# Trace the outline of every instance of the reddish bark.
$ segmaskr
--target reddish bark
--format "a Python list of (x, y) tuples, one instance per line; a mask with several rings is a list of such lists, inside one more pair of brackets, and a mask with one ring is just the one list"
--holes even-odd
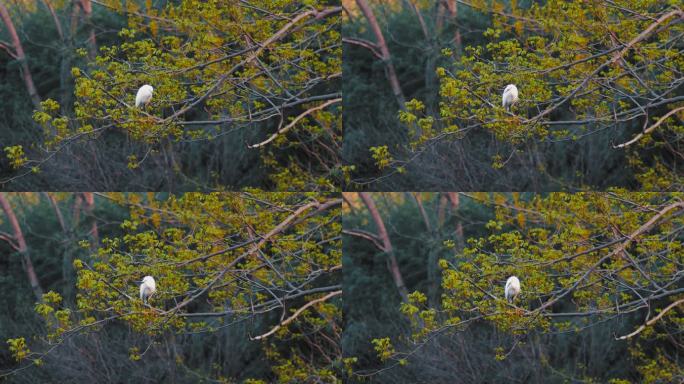
[[(16, 216), (11, 206), (4, 193), (0, 193), (0, 204), (6, 216), (13, 231), (13, 236), (17, 246), (16, 248), (22, 257), (22, 261), (26, 274), (35, 296), (38, 301), (42, 301), (43, 291), (41, 287), (32, 262), (24, 236)], [(1, 3), (0, 6), (4, 7)]]
[(438, 208), (438, 227), (441, 228), (444, 222), (445, 218), (445, 214), (447, 203), (447, 199), (446, 195), (442, 194), (440, 194), (440, 198)]
[(91, 246), (97, 248), (99, 242), (99, 238), (97, 222), (92, 215), (93, 210), (95, 205), (94, 196), (93, 192), (84, 192), (83, 194), (86, 205), (85, 206), (85, 210), (91, 221), (91, 225), (90, 234), (93, 240)]
[(356, 0), (356, 2), (370, 26), (377, 40), (376, 44), (380, 51), (384, 65), (385, 63), (387, 77), (394, 95), (401, 108), (403, 109), (405, 104), (405, 98), (401, 89), (397, 74), (386, 42), (384, 36), (372, 9), (369, 5), (366, 0)]
[(89, 36), (87, 41), (89, 53), (89, 59), (94, 60), (97, 55), (97, 49), (96, 38), (93, 24), (92, 23), (92, 4), (90, 0), (80, 0), (80, 6), (84, 13), (85, 23), (88, 28), (88, 32)]
[(16, 60), (20, 63), (22, 75), (24, 82), (35, 108), (38, 110), (42, 109), (40, 104), (41, 99), (34, 84), (22, 45), (12, 20), (4, 2), (0, 2), (0, 17), (5, 25), (10, 36), (15, 52)]
[(449, 13), (451, 19), (454, 24), (455, 28), (454, 37), (454, 42), (456, 49), (457, 56), (460, 55), (462, 48), (462, 41), (460, 32), (460, 28), (456, 24), (458, 13), (457, 3), (456, 0), (446, 0), (447, 9)]
[(383, 246), (388, 258), (388, 268), (397, 289), (403, 301), (408, 303), (408, 291), (405, 285), (395, 256), (393, 250), (393, 248), (383, 221), (372, 198), (368, 192), (360, 192), (359, 195), (369, 211), (376, 225), (378, 232), (378, 237), (382, 240)]
[(64, 40), (64, 35), (61, 24), (53, 7), (49, 0), (43, 0), (43, 2), (48, 9), (52, 17), (61, 40)]
[[(460, 203), (460, 195), (455, 192), (448, 192), (447, 195), (452, 205), (452, 208), (454, 213), (459, 209)], [(464, 245), (464, 238), (462, 222), (458, 221), (455, 232), (456, 232), (457, 241), (458, 245), (458, 249), (462, 249)]]
[(432, 230), (430, 222), (426, 211), (422, 202), (421, 197), (419, 192), (416, 192), (411, 194), (415, 200), (420, 212), (425, 224), (426, 228), (428, 232), (432, 232)]
[(72, 210), (73, 215), (72, 216), (72, 220), (73, 224), (71, 224), (75, 227), (77, 226), (80, 220), (80, 214), (83, 201), (83, 198), (81, 194), (75, 194), (74, 197), (74, 202)]
[(48, 200), (51, 204), (54, 210), (59, 223), (62, 230), (65, 234), (68, 234), (68, 230), (65, 223), (64, 218), (55, 198), (50, 192), (44, 192), (44, 194), (47, 198)]

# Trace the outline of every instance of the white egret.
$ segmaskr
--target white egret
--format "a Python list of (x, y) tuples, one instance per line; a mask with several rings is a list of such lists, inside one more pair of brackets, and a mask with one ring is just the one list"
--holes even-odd
[(506, 111), (510, 111), (511, 106), (518, 101), (518, 89), (514, 84), (510, 84), (506, 86), (502, 96), (502, 104)]
[(515, 276), (508, 277), (505, 287), (505, 299), (512, 303), (516, 296), (520, 293), (521, 289), (520, 283), (519, 279)]
[(143, 302), (147, 304), (148, 299), (156, 290), (156, 284), (154, 278), (151, 276), (145, 276), (142, 281), (142, 283), (140, 286), (140, 297)]
[(153, 92), (153, 87), (147, 84), (145, 84), (138, 90), (135, 101), (135, 105), (136, 107), (140, 107), (142, 105), (147, 105), (151, 100)]

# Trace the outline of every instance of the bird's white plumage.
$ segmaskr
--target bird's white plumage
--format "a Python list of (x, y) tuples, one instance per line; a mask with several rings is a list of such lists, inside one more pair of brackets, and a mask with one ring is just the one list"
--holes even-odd
[(515, 276), (508, 277), (505, 287), (505, 296), (507, 301), (512, 302), (515, 298), (521, 291), (521, 287), (519, 279)]
[(152, 97), (153, 91), (153, 87), (149, 85), (145, 84), (139, 89), (136, 96), (135, 103), (136, 107), (139, 107), (144, 104), (148, 104), (150, 101)]
[(518, 101), (518, 91), (517, 87), (513, 84), (508, 84), (504, 90), (502, 97), (502, 104), (505, 109), (509, 112), (511, 106)]
[(140, 286), (140, 298), (146, 303), (148, 298), (156, 291), (156, 284), (154, 278), (151, 276), (145, 276), (142, 281), (142, 283)]

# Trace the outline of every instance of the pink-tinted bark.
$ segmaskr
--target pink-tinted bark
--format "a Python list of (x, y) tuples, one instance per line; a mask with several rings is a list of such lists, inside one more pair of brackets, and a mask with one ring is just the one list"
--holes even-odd
[(4, 193), (0, 193), (0, 205), (6, 216), (13, 232), (13, 237), (16, 242), (18, 251), (22, 257), (22, 262), (30, 284), (35, 296), (38, 301), (42, 301), (43, 291), (33, 265), (24, 236), (16, 216), (12, 207)]
[(376, 17), (372, 9), (366, 0), (356, 0), (356, 2), (371, 28), (376, 39), (376, 46), (380, 49), (386, 69), (387, 77), (394, 95), (401, 108), (404, 108), (405, 102), (405, 98), (401, 89), (397, 74), (394, 66), (392, 62), (392, 58), (383, 34)]
[(3, 2), (0, 2), (0, 15), (11, 39), (14, 48), (16, 59), (20, 64), (23, 80), (36, 110), (41, 108), (40, 104), (41, 100), (33, 81), (33, 80), (21, 42), (7, 8)]
[(404, 283), (402, 275), (399, 268), (387, 230), (376, 206), (370, 194), (366, 192), (360, 192), (359, 195), (369, 211), (376, 225), (378, 232), (378, 237), (382, 240), (383, 246), (388, 258), (388, 268), (398, 291), (403, 301), (408, 303), (408, 291)]

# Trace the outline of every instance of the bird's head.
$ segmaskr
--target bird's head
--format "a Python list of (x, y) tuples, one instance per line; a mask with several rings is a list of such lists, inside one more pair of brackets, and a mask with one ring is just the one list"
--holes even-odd
[(145, 276), (142, 281), (143, 284), (147, 284), (155, 282), (152, 276)]

